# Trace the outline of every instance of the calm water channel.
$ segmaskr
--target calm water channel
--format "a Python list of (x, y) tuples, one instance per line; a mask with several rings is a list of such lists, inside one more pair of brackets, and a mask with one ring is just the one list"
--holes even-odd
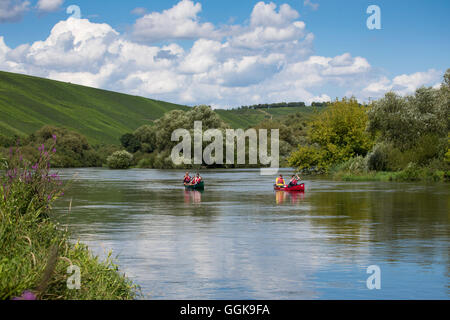
[[(67, 169), (60, 172), (68, 180), (77, 172), (77, 177), (66, 196), (56, 207), (57, 219), (69, 226), (74, 238), (88, 244), (94, 253), (104, 257), (108, 250), (112, 250), (122, 271), (141, 286), (145, 299), (450, 299), (449, 220), (450, 188), (448, 184), (359, 182), (339, 182), (316, 178), (307, 180), (305, 193), (274, 192), (272, 188), (274, 177), (261, 176), (258, 170), (209, 170), (202, 172), (206, 184), (204, 192), (185, 191), (181, 183), (184, 172), (171, 170), (147, 170)], [(381, 290), (369, 290), (366, 285), (368, 265), (378, 265), (381, 270)], [(70, 198), (73, 198), (71, 214), (67, 214)]]

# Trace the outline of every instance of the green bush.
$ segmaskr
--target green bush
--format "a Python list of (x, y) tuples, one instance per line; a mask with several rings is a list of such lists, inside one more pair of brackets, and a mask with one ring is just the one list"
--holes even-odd
[(379, 171), (383, 171), (387, 170), (388, 164), (388, 160), (387, 149), (386, 145), (382, 144), (377, 144), (374, 148), (367, 156), (367, 161), (369, 171), (370, 170)]
[(336, 167), (334, 171), (344, 171), (344, 172), (356, 174), (361, 173), (366, 173), (368, 170), (368, 159), (364, 157), (360, 156), (359, 156), (352, 158), (341, 164)]
[(128, 152), (124, 150), (120, 151), (117, 151), (107, 158), (107, 164), (109, 168), (114, 169), (125, 169), (129, 168), (132, 164), (133, 159), (133, 155)]

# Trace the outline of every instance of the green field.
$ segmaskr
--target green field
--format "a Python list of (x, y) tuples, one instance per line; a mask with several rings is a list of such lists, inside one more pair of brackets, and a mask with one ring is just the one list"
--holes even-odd
[[(11, 136), (17, 135), (22, 136), (33, 133), (45, 125), (51, 125), (71, 129), (85, 135), (91, 143), (118, 144), (120, 136), (128, 132), (132, 132), (142, 125), (159, 118), (165, 113), (174, 109), (187, 110), (189, 107), (156, 100), (77, 85), (73, 84), (24, 75), (0, 71), (0, 135)], [(282, 108), (256, 109), (216, 110), (220, 117), (233, 128), (247, 128), (255, 125), (265, 119), (276, 118), (297, 112), (311, 114), (312, 108), (308, 107), (283, 107)]]
[(158, 118), (168, 111), (176, 109), (188, 110), (188, 107), (124, 94), (56, 81), (12, 73), (0, 72), (0, 134), (8, 136), (30, 134), (45, 125), (52, 125), (65, 127), (76, 131), (86, 136), (90, 142), (119, 144), (118, 138), (123, 134), (134, 130), (140, 126)]

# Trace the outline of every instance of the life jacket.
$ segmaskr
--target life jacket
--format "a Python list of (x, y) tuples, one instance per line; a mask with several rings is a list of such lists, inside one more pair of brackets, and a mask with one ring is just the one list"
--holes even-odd
[(282, 178), (277, 178), (276, 180), (276, 184), (279, 185), (284, 185), (285, 183), (284, 179)]
[(195, 184), (200, 183), (202, 179), (200, 178), (202, 177), (196, 177), (195, 180)]
[(185, 183), (189, 183), (191, 181), (191, 177), (189, 176), (186, 177), (185, 175), (184, 181)]
[(298, 182), (296, 178), (293, 178), (291, 181), (291, 182), (293, 185), (297, 185)]

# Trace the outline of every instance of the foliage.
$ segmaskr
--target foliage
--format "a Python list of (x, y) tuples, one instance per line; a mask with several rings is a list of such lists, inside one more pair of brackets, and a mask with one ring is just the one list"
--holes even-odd
[[(63, 194), (64, 187), (56, 173), (50, 173), (50, 163), (54, 154), (53, 149), (54, 144), (49, 146), (41, 145), (38, 151), (40, 155), (37, 163), (31, 164), (24, 160), (19, 149), (11, 150), (7, 169), (0, 178), (0, 189), (1, 193), (0, 202), (0, 299), (9, 299), (21, 296), (24, 291), (31, 291), (37, 299), (132, 299), (136, 296), (138, 288), (120, 273), (109, 255), (107, 260), (103, 262), (92, 256), (87, 247), (79, 243), (75, 244), (70, 243), (68, 232), (60, 226), (51, 221), (48, 214), (54, 201)], [(81, 290), (68, 290), (67, 285), (67, 280), (70, 275), (67, 271), (67, 267), (73, 264), (79, 266), (81, 271)]]
[(63, 194), (62, 183), (58, 174), (50, 172), (50, 161), (51, 157), (55, 152), (56, 136), (54, 136), (54, 143), (47, 148), (43, 143), (39, 148), (39, 159), (33, 164), (23, 158), (20, 148), (10, 149), (9, 157), (7, 161), (5, 174), (1, 179), (0, 191), (1, 195), (0, 202), (0, 210), (18, 215), (34, 215), (38, 218), (47, 216), (51, 207), (51, 203)]
[(343, 163), (339, 164), (335, 169), (335, 171), (343, 171), (347, 173), (357, 174), (366, 173), (368, 172), (368, 158), (366, 157), (358, 156), (353, 158), (352, 158)]
[(306, 107), (306, 106), (305, 102), (293, 102), (285, 103), (287, 102), (283, 102), (279, 103), (265, 104), (261, 104), (246, 106), (242, 106), (237, 109), (261, 109), (268, 108), (266, 109), (273, 108), (287, 108), (285, 107), (292, 108), (297, 108)]
[(156, 128), (153, 126), (148, 125), (144, 125), (135, 130), (134, 135), (141, 145), (141, 150), (146, 153), (150, 153), (154, 151), (156, 148)]
[(383, 171), (387, 170), (388, 166), (388, 151), (389, 147), (385, 144), (377, 144), (372, 151), (368, 154), (367, 159), (368, 157), (368, 169), (371, 170), (379, 171)]
[(295, 151), (294, 151), (289, 159), (289, 165), (296, 168), (301, 171), (306, 171), (318, 173), (322, 173), (328, 168), (328, 164), (324, 160), (326, 157), (326, 152), (322, 148), (315, 146), (301, 146)]
[[(60, 168), (63, 167), (100, 167), (105, 160), (101, 150), (97, 150), (89, 144), (87, 138), (74, 131), (70, 131), (65, 128), (59, 128), (51, 126), (45, 126), (34, 133), (26, 137), (16, 140), (15, 144), (21, 146), (21, 154), (23, 158), (31, 162), (36, 162), (39, 158), (38, 146), (44, 144), (48, 145), (53, 143), (53, 137), (57, 137), (55, 146), (58, 151), (52, 156), (52, 166)], [(4, 148), (2, 153), (6, 156), (8, 152), (8, 148)]]
[(127, 150), (123, 150), (121, 151), (117, 151), (107, 158), (107, 164), (109, 168), (114, 169), (126, 169), (130, 167), (132, 163), (133, 159), (133, 155), (126, 151)]
[(134, 135), (130, 133), (125, 133), (127, 134), (122, 135), (120, 139), (120, 141), (122, 145), (128, 152), (133, 153), (137, 151), (141, 148), (141, 145), (139, 141)]
[(365, 130), (368, 120), (365, 106), (361, 106), (354, 97), (349, 99), (344, 98), (341, 101), (337, 100), (311, 123), (311, 128), (308, 134), (309, 146), (303, 146), (293, 153), (289, 160), (290, 165), (294, 166), (300, 169), (315, 167), (321, 171), (328, 171), (331, 166), (346, 161), (351, 158), (358, 155), (365, 156), (371, 148), (373, 144), (373, 140)]
[(410, 149), (420, 144), (420, 139), (425, 136), (441, 138), (446, 136), (448, 131), (449, 106), (445, 102), (443, 96), (442, 91), (430, 88), (419, 88), (415, 94), (404, 98), (392, 92), (386, 94), (384, 98), (374, 102), (372, 107), (369, 112), (369, 121), (368, 130), (374, 134), (378, 134), (379, 141), (383, 141), (391, 143), (402, 151)]

